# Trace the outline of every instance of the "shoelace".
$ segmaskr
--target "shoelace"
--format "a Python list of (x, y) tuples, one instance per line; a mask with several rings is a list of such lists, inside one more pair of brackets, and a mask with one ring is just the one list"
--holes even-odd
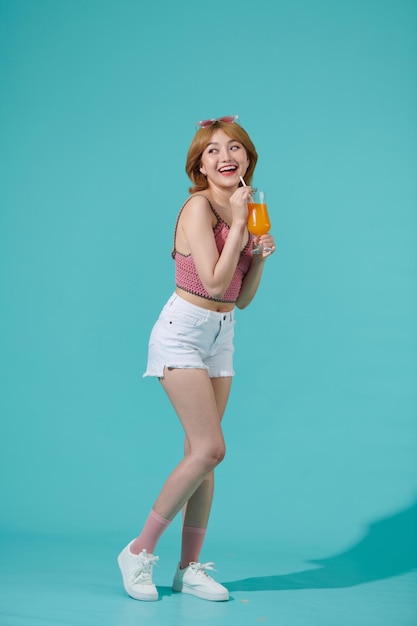
[(215, 563), (213, 562), (201, 563), (194, 562), (190, 562), (190, 566), (196, 574), (202, 576), (206, 578), (211, 579), (211, 578), (207, 573), (205, 570), (213, 571), (217, 571), (215, 569)]
[(151, 577), (151, 571), (153, 566), (159, 561), (159, 557), (154, 555), (140, 553), (140, 558), (138, 562), (138, 570), (133, 574), (132, 578), (134, 582), (142, 578)]

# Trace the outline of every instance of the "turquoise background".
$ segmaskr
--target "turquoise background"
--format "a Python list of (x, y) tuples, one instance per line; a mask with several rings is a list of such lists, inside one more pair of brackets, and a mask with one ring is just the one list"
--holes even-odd
[[(1, 262), (0, 529), (5, 537), (13, 533), (116, 535), (124, 543), (138, 531), (166, 475), (181, 456), (182, 435), (178, 422), (157, 382), (143, 378), (150, 327), (175, 286), (170, 250), (176, 216), (190, 186), (183, 167), (196, 119), (238, 113), (261, 155), (254, 182), (266, 189), (278, 250), (268, 263), (257, 298), (247, 310), (237, 313), (236, 376), (224, 425), (229, 452), (220, 468), (208, 543), (240, 546), (255, 541), (257, 550), (299, 550), (305, 558), (324, 559), (357, 547), (377, 527), (379, 540), (365, 544), (368, 556), (393, 543), (413, 558), (396, 563), (397, 574), (417, 566), (415, 534), (417, 471), (416, 327), (417, 195), (417, 10), (414, 0), (290, 1), (175, 2), (0, 0), (0, 252)], [(162, 539), (161, 551), (178, 541), (178, 519)]]

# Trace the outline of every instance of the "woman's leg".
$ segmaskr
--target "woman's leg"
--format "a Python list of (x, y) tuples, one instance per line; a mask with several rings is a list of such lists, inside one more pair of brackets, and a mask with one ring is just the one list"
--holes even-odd
[[(205, 370), (195, 369), (174, 369), (165, 372), (165, 377), (161, 382), (184, 428), (187, 444), (187, 453), (166, 482), (154, 506), (154, 510), (160, 515), (168, 519), (172, 519), (190, 499), (202, 482), (223, 459), (225, 452), (225, 444), (220, 423), (227, 397), (223, 399), (217, 384), (212, 381)], [(229, 381), (227, 395), (230, 389)]]
[[(212, 471), (206, 476), (201, 484), (191, 497), (184, 508), (184, 525), (195, 527), (206, 527), (207, 525), (210, 512), (214, 486), (214, 472)], [(222, 420), (230, 393), (231, 383), (231, 377), (223, 377), (211, 379), (213, 390), (215, 396), (216, 404), (220, 421)], [(190, 445), (187, 437), (184, 448), (185, 456), (190, 453)]]
[[(183, 524), (182, 537), (181, 560), (180, 567), (184, 568), (188, 566), (190, 562), (198, 562), (200, 553), (205, 537), (205, 531), (207, 526), (212, 503), (214, 488), (214, 471), (211, 471), (205, 478), (186, 504), (183, 509)], [(230, 392), (232, 377), (223, 377), (211, 379), (220, 421), (223, 417)], [(188, 439), (185, 440), (185, 455), (189, 454), (190, 446)]]
[[(221, 392), (215, 393), (215, 387), (204, 369), (166, 369), (164, 377), (161, 382), (184, 428), (188, 449), (187, 453), (166, 481), (153, 507), (153, 511), (145, 526), (144, 530), (131, 545), (131, 551), (137, 554), (145, 549), (152, 553), (157, 540), (167, 525), (188, 501), (204, 480), (221, 461), (225, 453), (225, 445), (220, 423), (220, 414), (218, 404)], [(205, 499), (211, 502), (210, 487), (206, 491)], [(206, 507), (204, 517), (208, 517), (210, 506)]]

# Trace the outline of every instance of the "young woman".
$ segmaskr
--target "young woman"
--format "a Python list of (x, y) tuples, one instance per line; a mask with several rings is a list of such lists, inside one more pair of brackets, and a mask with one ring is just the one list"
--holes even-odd
[(185, 431), (185, 446), (184, 457), (165, 482), (139, 536), (127, 545), (118, 558), (126, 593), (138, 600), (158, 600), (158, 592), (152, 581), (152, 566), (158, 559), (154, 552), (158, 539), (179, 511), (183, 510), (182, 548), (181, 557), (173, 582), (174, 591), (188, 593), (207, 600), (220, 601), (229, 600), (229, 591), (206, 573), (214, 568), (212, 563), (200, 564), (199, 558), (208, 522), (213, 497), (214, 469), (224, 458), (225, 446), (221, 423), (228, 399), (233, 373), (234, 306), (243, 309), (251, 302), (257, 291), (266, 259), (275, 249), (273, 237), (268, 234), (259, 239), (270, 251), (252, 255), (254, 239), (247, 231), (248, 202), (252, 189), (251, 182), (257, 159), (256, 150), (248, 134), (237, 122), (237, 115), (201, 122), (189, 149), (186, 170), (193, 184), (190, 190), (191, 195), (182, 207), (177, 220), (172, 254), (176, 269), (176, 289), (164, 307), (150, 335), (147, 370), (144, 375), (158, 377)]

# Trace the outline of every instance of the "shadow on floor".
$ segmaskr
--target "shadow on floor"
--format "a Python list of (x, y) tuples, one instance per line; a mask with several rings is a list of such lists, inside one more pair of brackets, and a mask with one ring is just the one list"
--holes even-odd
[(295, 572), (291, 574), (250, 578), (224, 583), (230, 591), (292, 590), (349, 587), (407, 573), (417, 568), (417, 501), (409, 508), (394, 515), (372, 523), (363, 539), (349, 549), (334, 556), (309, 562), (318, 566), (318, 568)]

